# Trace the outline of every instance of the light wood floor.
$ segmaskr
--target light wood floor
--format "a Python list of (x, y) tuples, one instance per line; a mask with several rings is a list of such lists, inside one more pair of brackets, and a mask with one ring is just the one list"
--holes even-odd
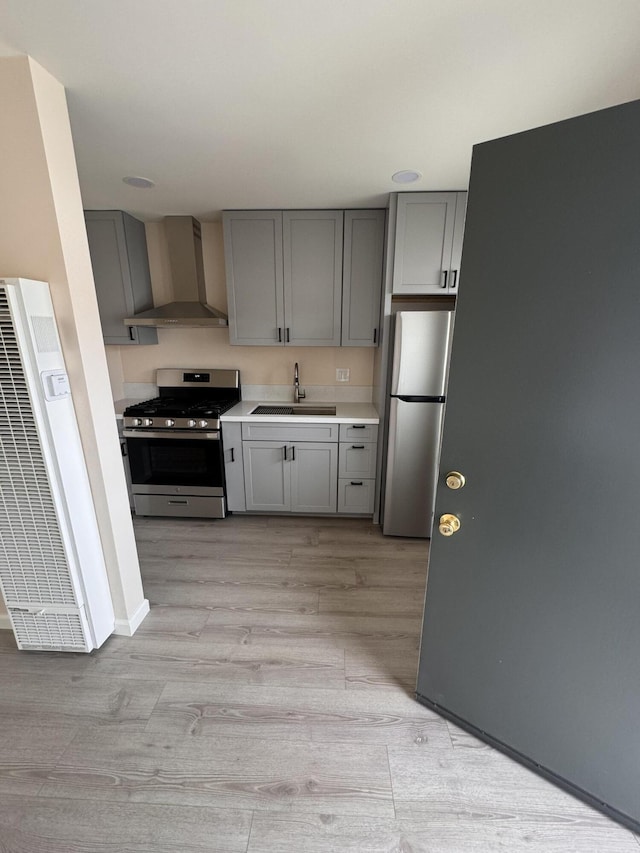
[(636, 837), (623, 828), (421, 707), (413, 698), (426, 568), (426, 542), (382, 537), (375, 526), (360, 520), (231, 517), (219, 523), (142, 519), (136, 525), (146, 593), (154, 608), (134, 639), (112, 638), (91, 656), (17, 652), (10, 632), (0, 632), (0, 853), (300, 853), (490, 853), (496, 851), (543, 853), (640, 853)]

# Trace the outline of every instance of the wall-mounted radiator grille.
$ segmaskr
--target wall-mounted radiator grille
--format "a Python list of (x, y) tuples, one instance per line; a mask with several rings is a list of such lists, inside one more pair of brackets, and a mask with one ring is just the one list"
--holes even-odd
[[(77, 604), (42, 447), (39, 436), (16, 332), (9, 307), (6, 287), (0, 284), (0, 580), (7, 602), (70, 605)], [(51, 332), (41, 323), (41, 345), (51, 347)]]
[(33, 650), (86, 651), (86, 644), (85, 633), (79, 611), (65, 613), (55, 612), (32, 612), (19, 608), (9, 607), (9, 611), (17, 641), (22, 649)]

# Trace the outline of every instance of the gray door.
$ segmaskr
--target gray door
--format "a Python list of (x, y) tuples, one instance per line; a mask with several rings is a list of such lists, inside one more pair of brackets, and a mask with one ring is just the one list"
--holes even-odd
[[(433, 534), (417, 697), (637, 829), (640, 821), (640, 328), (640, 101), (477, 146), (474, 150), (462, 266), (462, 282), (456, 320), (435, 516), (453, 512), (462, 523), (452, 537)], [(444, 476), (453, 469), (466, 475), (465, 487), (449, 491)]]

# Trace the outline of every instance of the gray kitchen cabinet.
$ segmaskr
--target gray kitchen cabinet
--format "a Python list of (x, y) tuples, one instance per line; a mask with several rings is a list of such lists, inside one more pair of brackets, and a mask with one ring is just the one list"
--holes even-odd
[(282, 211), (224, 211), (223, 216), (225, 264), (228, 296), (229, 338), (232, 345), (282, 346), (285, 340), (283, 273)]
[(287, 443), (282, 441), (243, 441), (244, 474), (246, 498), (246, 511), (290, 512), (291, 508), (291, 481), (287, 455)]
[(375, 480), (369, 479), (356, 479), (352, 480), (340, 478), (338, 484), (338, 513), (351, 515), (360, 514), (372, 515), (374, 510), (375, 484)]
[(379, 341), (380, 310), (384, 245), (385, 210), (345, 210), (344, 225), (344, 239), (341, 346), (377, 346)]
[(385, 210), (341, 211), (337, 210), (225, 211), (223, 217), (230, 343), (241, 345), (282, 346), (377, 346), (378, 340)]
[(227, 505), (227, 510), (242, 512), (246, 510), (245, 488), (243, 458), (242, 432), (240, 423), (225, 423), (222, 432), (225, 474)]
[(291, 482), (291, 511), (302, 513), (335, 513), (337, 508), (337, 486), (338, 446), (333, 443), (305, 443), (301, 442), (290, 446), (289, 450)]
[(295, 512), (302, 513), (335, 513), (337, 504), (337, 479), (338, 447), (336, 443), (321, 442), (252, 441), (243, 441), (244, 473), (247, 511)]
[(341, 314), (343, 235), (343, 211), (333, 210), (315, 210), (311, 211), (283, 211), (283, 268), (285, 324), (284, 337), (286, 345), (325, 346), (339, 346), (341, 334)]
[(377, 458), (377, 425), (367, 424), (340, 424), (340, 431), (338, 481), (338, 514), (361, 514), (372, 515), (374, 510), (376, 466)]
[(86, 210), (84, 214), (104, 343), (117, 345), (154, 344), (158, 342), (156, 328), (125, 326), (123, 322), (125, 318), (153, 307), (145, 228), (143, 223), (123, 211), (114, 210), (94, 211)]
[(467, 192), (449, 192), (443, 193), (427, 192), (423, 193), (398, 193), (397, 199), (393, 278), (393, 294), (406, 295), (456, 295), (458, 283)]
[(270, 346), (337, 346), (340, 342), (343, 211), (224, 211), (223, 218), (230, 338), (230, 344)]
[(325, 422), (296, 424), (245, 422), (242, 426), (246, 510), (260, 512), (335, 513), (337, 508), (338, 451), (339, 424)]

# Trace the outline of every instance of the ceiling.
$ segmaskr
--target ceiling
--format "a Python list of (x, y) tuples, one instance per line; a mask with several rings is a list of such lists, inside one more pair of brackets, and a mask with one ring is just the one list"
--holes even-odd
[[(2, 0), (0, 7), (0, 56), (27, 52), (66, 86), (84, 207), (125, 209), (147, 220), (170, 214), (192, 214), (204, 220), (217, 218), (224, 208), (342, 208), (386, 205), (388, 193), (401, 188), (391, 181), (391, 173), (408, 168), (424, 175), (411, 190), (464, 189), (468, 182), (472, 144), (640, 97), (640, 2), (634, 0), (316, 0)], [(129, 187), (121, 181), (126, 174), (151, 178), (157, 186), (146, 191)]]

